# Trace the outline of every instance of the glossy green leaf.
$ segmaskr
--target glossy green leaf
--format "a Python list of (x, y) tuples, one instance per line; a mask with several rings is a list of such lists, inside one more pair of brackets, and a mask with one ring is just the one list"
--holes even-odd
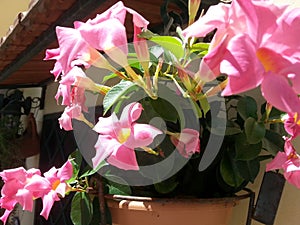
[(71, 207), (71, 219), (74, 225), (89, 225), (91, 220), (92, 220), (93, 214), (93, 206), (92, 202), (87, 193), (83, 192), (76, 192), (72, 200)]
[(184, 54), (184, 49), (182, 43), (179, 38), (175, 37), (167, 36), (163, 36), (155, 35), (148, 39), (151, 41), (161, 46), (172, 53), (176, 58), (178, 60), (182, 58)]
[(235, 154), (236, 152), (235, 159), (238, 160), (251, 160), (255, 158), (260, 154), (262, 147), (262, 142), (259, 142), (255, 144), (250, 144), (247, 142), (247, 138), (245, 134), (240, 134), (233, 138), (235, 138)]
[(260, 167), (260, 163), (259, 163), (258, 159), (253, 159), (255, 160), (243, 161), (238, 161), (236, 162), (237, 168), (239, 172), (244, 179), (253, 183), (259, 172)]
[(285, 142), (281, 135), (273, 131), (267, 130), (266, 131), (265, 137), (263, 140), (263, 148), (265, 149), (269, 152), (274, 156), (280, 151), (283, 151)]
[(136, 84), (130, 81), (121, 81), (121, 82), (117, 84), (110, 89), (105, 96), (103, 101), (104, 113), (105, 114), (120, 98), (124, 97), (125, 94), (131, 91), (137, 90), (138, 88)]
[(257, 122), (254, 118), (250, 117), (248, 118), (247, 118), (244, 124), (247, 141), (251, 144), (255, 144), (259, 142), (264, 138), (266, 131), (264, 124), (260, 122)]
[(244, 180), (240, 175), (238, 171), (237, 166), (234, 159), (232, 155), (225, 151), (224, 156), (221, 161), (220, 168), (220, 173), (225, 183), (232, 187), (237, 188), (244, 182)]
[(151, 100), (151, 105), (156, 112), (161, 116), (161, 118), (167, 121), (173, 122), (176, 123), (178, 118), (178, 116), (177, 111), (172, 104), (165, 100), (160, 98), (159, 98), (155, 100)]
[(251, 117), (257, 119), (257, 105), (256, 100), (249, 96), (245, 96), (240, 99), (237, 104), (237, 110), (239, 114), (242, 118), (244, 120), (245, 120), (249, 117)]

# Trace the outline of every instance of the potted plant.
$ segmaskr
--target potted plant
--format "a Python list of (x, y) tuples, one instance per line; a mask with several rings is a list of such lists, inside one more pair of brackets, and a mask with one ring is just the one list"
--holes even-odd
[[(67, 107), (58, 121), (64, 130), (74, 130), (78, 135), (79, 151), (71, 155), (69, 160), (59, 169), (53, 168), (42, 175), (39, 170), (26, 170), (22, 168), (3, 171), (0, 175), (7, 186), (13, 182), (18, 184), (11, 193), (4, 189), (0, 204), (7, 211), (1, 219), (5, 222), (12, 206), (18, 201), (27, 210), (32, 210), (32, 199), (43, 198), (43, 208), (41, 215), (47, 219), (52, 205), (67, 193), (76, 192), (73, 199), (71, 219), (77, 224), (89, 224), (92, 219), (95, 189), (105, 193), (118, 193), (155, 198), (167, 197), (171, 199), (189, 196), (188, 213), (193, 210), (191, 197), (210, 199), (225, 198), (227, 206), (237, 200), (229, 200), (256, 178), (260, 168), (260, 162), (275, 157), (267, 166), (267, 170), (282, 169), (286, 180), (299, 187), (299, 156), (291, 143), (299, 134), (299, 118), (300, 106), (298, 81), (299, 47), (296, 40), (285, 37), (296, 37), (297, 30), (293, 26), (300, 18), (299, 9), (292, 10), (284, 6), (278, 6), (269, 1), (249, 1), (237, 0), (212, 6), (198, 20), (200, 0), (189, 0), (189, 25), (178, 29), (170, 35), (160, 35), (147, 30), (148, 21), (135, 11), (118, 2), (106, 11), (85, 22), (75, 21), (74, 28), (56, 27), (59, 48), (47, 50), (46, 60), (56, 60), (52, 73), (60, 84), (55, 98)], [(104, 95), (103, 105), (105, 113), (95, 120), (88, 113), (84, 92)], [(103, 69), (109, 72), (102, 83), (87, 77), (90, 67)], [(124, 22), (126, 13), (132, 17), (134, 32), (132, 44), (128, 44)], [(82, 155), (89, 165), (86, 169), (81, 168)], [(101, 183), (89, 178), (98, 173)], [(100, 210), (104, 209), (105, 205), (100, 194)], [(112, 215), (118, 225), (126, 216), (117, 219)], [(112, 195), (107, 195), (107, 200), (111, 199)], [(108, 79), (113, 85), (107, 85)], [(149, 203), (142, 203), (144, 208)], [(145, 209), (151, 211), (151, 206)]]

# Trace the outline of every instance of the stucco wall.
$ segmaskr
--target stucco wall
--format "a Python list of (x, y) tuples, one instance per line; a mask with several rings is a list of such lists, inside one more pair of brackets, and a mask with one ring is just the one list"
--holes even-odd
[(30, 0), (1, 0), (0, 3), (0, 28), (0, 37), (5, 36), (9, 28), (14, 22), (15, 18), (16, 19), (19, 12), (25, 11), (29, 8), (28, 7)]

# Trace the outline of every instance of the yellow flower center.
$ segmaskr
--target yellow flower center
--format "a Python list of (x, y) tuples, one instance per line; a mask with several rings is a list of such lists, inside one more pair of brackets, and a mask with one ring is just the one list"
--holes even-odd
[(118, 141), (122, 144), (126, 142), (129, 137), (131, 133), (131, 129), (129, 128), (122, 128), (118, 134), (117, 137), (118, 137)]
[(271, 71), (273, 72), (276, 71), (277, 67), (277, 63), (274, 61), (273, 52), (272, 50), (265, 48), (259, 48), (256, 53), (257, 56), (259, 60), (262, 64), (266, 72)]
[(293, 153), (289, 154), (287, 158), (289, 159), (287, 160), (294, 159), (298, 159), (299, 157), (296, 153), (292, 152)]
[(300, 126), (300, 120), (297, 112), (296, 114), (295, 112), (294, 116), (294, 120), (296, 124)]
[(59, 179), (55, 181), (52, 183), (52, 190), (56, 190), (56, 189), (60, 183), (60, 180)]

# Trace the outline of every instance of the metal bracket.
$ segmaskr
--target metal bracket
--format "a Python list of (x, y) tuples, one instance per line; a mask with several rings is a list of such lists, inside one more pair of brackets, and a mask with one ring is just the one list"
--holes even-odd
[(250, 189), (246, 190), (251, 193), (250, 197), (247, 220), (246, 225), (251, 225), (251, 222), (253, 219), (263, 224), (268, 225), (273, 225), (276, 217), (277, 211), (282, 194), (284, 188), (285, 180), (282, 174), (275, 172), (269, 171), (271, 172), (265, 172), (263, 179), (257, 199), (256, 203), (254, 206), (255, 194)]

